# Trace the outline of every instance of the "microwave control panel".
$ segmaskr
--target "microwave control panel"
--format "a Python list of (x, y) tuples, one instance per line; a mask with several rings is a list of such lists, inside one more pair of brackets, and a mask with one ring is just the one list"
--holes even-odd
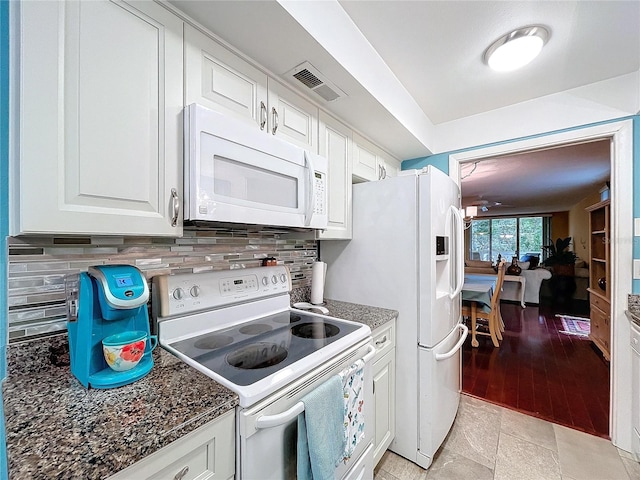
[(326, 210), (326, 187), (325, 174), (316, 171), (314, 174), (314, 188), (315, 202), (314, 213), (317, 214), (324, 215)]

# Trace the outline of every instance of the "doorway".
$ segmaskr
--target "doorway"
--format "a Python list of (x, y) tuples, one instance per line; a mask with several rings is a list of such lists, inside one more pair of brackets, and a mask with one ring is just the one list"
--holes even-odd
[(631, 120), (625, 120), (501, 144), (449, 155), (449, 175), (460, 185), (461, 164), (496, 156), (541, 149), (576, 143), (605, 139), (611, 139), (611, 187), (616, 193), (611, 202), (611, 242), (615, 246), (611, 269), (612, 274), (611, 303), (611, 342), (612, 346), (611, 367), (611, 385), (609, 419), (609, 430), (612, 442), (617, 446), (628, 451), (631, 450), (631, 429), (627, 421), (631, 406), (631, 397), (624, 380), (630, 377), (631, 362), (630, 353), (623, 347), (628, 345), (630, 340), (630, 328), (625, 318), (624, 312), (632, 285), (631, 269), (632, 261), (632, 207), (633, 189), (632, 181), (633, 167), (633, 129)]

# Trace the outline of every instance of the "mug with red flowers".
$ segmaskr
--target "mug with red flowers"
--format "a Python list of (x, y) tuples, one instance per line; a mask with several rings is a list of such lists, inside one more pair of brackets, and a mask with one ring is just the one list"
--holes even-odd
[(125, 371), (134, 368), (141, 360), (145, 352), (146, 343), (148, 338), (151, 345), (150, 352), (157, 346), (157, 336), (153, 335), (149, 335), (144, 331), (127, 331), (111, 335), (102, 340), (104, 357), (109, 367), (116, 371)]

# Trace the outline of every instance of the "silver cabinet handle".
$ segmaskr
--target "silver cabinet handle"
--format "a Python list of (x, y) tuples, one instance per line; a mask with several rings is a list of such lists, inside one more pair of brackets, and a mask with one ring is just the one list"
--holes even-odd
[(272, 134), (275, 135), (278, 127), (278, 113), (275, 107), (272, 107), (272, 115), (273, 121)]
[(382, 166), (380, 165), (378, 165), (378, 180), (381, 180), (382, 178)]
[(174, 480), (182, 480), (189, 470), (189, 468), (190, 467), (186, 466), (178, 472), (174, 477)]
[(386, 179), (387, 174), (386, 169), (386, 167), (384, 166), (382, 166), (383, 173), (383, 177), (381, 178)]
[(173, 211), (173, 215), (171, 221), (171, 226), (176, 228), (179, 215), (180, 207), (180, 199), (176, 189), (172, 187), (171, 192)]
[(260, 103), (260, 129), (263, 131), (267, 120), (267, 110), (266, 106), (262, 100)]
[(386, 343), (387, 339), (387, 338), (386, 334), (382, 339), (375, 342), (375, 345), (378, 346), (382, 345), (382, 344)]

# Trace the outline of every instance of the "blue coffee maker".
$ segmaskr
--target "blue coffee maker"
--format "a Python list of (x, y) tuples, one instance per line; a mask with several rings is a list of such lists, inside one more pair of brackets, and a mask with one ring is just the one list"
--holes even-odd
[[(70, 353), (71, 372), (87, 388), (105, 389), (122, 386), (134, 382), (149, 373), (153, 366), (152, 351), (147, 303), (149, 296), (148, 284), (141, 272), (135, 267), (128, 265), (103, 265), (89, 267), (88, 272), (66, 278), (66, 291), (68, 311), (67, 323)], [(102, 340), (106, 337), (128, 331), (143, 331), (147, 333), (143, 357), (135, 367), (129, 370), (119, 372), (111, 369), (105, 360), (102, 347)]]

